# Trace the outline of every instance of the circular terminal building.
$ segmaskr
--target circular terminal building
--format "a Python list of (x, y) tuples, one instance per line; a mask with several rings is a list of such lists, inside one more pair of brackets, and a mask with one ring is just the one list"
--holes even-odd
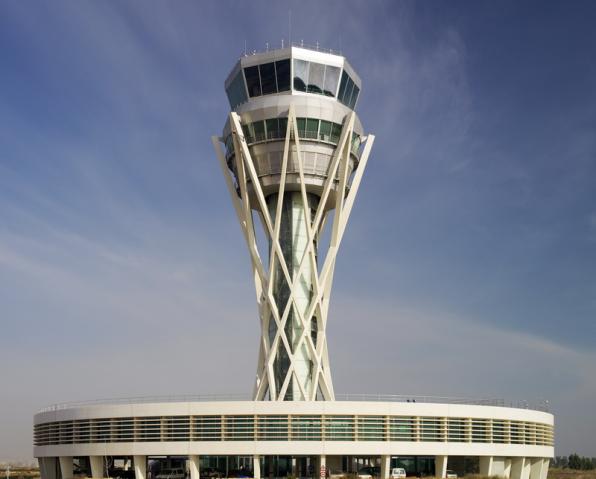
[(361, 79), (343, 56), (329, 52), (294, 46), (240, 58), (225, 83), (231, 110), (221, 136), (212, 139), (252, 265), (261, 334), (254, 392), (250, 398), (187, 397), (176, 399), (152, 398), (55, 405), (40, 412), (34, 417), (34, 454), (39, 460), (42, 479), (70, 479), (75, 476), (165, 479), (232, 477), (349, 477), (364, 479), (432, 475), (443, 478), (470, 473), (519, 479), (546, 479), (549, 461), (554, 454), (553, 416), (543, 408), (508, 407), (501, 401), (414, 397), (337, 397), (333, 388), (326, 337), (326, 326), (336, 257), (375, 137), (365, 132), (355, 111), (361, 89)]

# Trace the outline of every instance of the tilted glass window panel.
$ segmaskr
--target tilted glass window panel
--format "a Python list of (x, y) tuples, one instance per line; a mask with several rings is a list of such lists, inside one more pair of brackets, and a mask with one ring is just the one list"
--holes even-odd
[(353, 81), (348, 76), (348, 82), (345, 89), (344, 96), (341, 100), (346, 106), (349, 106), (349, 103), (354, 85)]
[(244, 79), (241, 72), (239, 72), (231, 83), (226, 91), (230, 104), (231, 108), (234, 109), (238, 105), (246, 101), (247, 100)]
[(323, 94), (327, 96), (335, 97), (336, 92), (339, 78), (340, 68), (327, 65), (325, 69), (325, 76), (324, 83)]
[(277, 91), (275, 72), (275, 67), (273, 62), (259, 65), (261, 82), (262, 92), (263, 95), (274, 93), (278, 92)]
[(342, 125), (340, 124), (333, 123), (332, 127), (331, 140), (332, 143), (338, 143), (341, 135)]
[(348, 77), (347, 73), (343, 70), (340, 85), (338, 93), (338, 99), (343, 102), (343, 98), (345, 94), (346, 87), (348, 82)]
[(290, 90), (290, 59), (275, 62), (275, 67), (276, 71), (278, 92), (281, 92)]
[(311, 62), (310, 65), (310, 69), (309, 73), (307, 91), (311, 93), (315, 93), (322, 94), (324, 86), (324, 79), (325, 65)]
[(325, 141), (330, 141), (331, 137), (331, 133), (332, 123), (328, 121), (322, 120), (320, 122), (319, 139)]
[(300, 138), (304, 138), (305, 137), (306, 125), (306, 118), (297, 118), (297, 123), (298, 133)]
[(253, 66), (244, 68), (244, 73), (246, 80), (247, 89), (250, 97), (255, 97), (261, 95), (261, 87), (259, 75), (259, 70), (258, 66)]
[(281, 133), (281, 137), (284, 138), (285, 138), (286, 133), (287, 129), (287, 118), (279, 118), (279, 126)]
[(354, 83), (352, 93), (350, 101), (345, 103), (352, 109), (354, 109), (359, 93), (359, 88)]
[(269, 139), (273, 139), (282, 138), (281, 133), (279, 129), (279, 122), (277, 118), (273, 118), (275, 119), (267, 119), (265, 122), (267, 134), (267, 138)]
[(314, 119), (308, 118), (306, 124), (306, 138), (311, 139), (317, 139), (318, 137), (318, 129), (319, 121), (318, 119)]
[(294, 59), (294, 90), (306, 92), (307, 88), (306, 87), (308, 83), (308, 78), (309, 62), (302, 60)]
[(252, 124), (252, 125), (254, 133), (254, 139), (256, 142), (263, 141), (266, 139), (265, 134), (265, 128), (264, 121), (258, 121), (253, 123)]

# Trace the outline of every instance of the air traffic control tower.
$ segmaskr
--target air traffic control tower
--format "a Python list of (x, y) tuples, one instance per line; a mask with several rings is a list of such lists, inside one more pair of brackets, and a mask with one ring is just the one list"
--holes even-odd
[[(245, 56), (236, 63), (224, 85), (231, 107), (222, 135), (212, 139), (252, 265), (261, 334), (254, 392), (249, 396), (216, 396), (202, 390), (203, 395), (132, 398), (57, 404), (44, 408), (34, 416), (34, 455), (39, 461), (42, 479), (103, 478), (168, 479), (242, 477), (344, 478), (349, 477), (388, 479), (392, 468), (405, 468), (408, 475), (446, 477), (449, 469), (460, 476), (471, 473), (515, 479), (546, 479), (550, 459), (554, 454), (554, 419), (545, 403), (531, 407), (525, 402), (514, 404), (498, 399), (469, 399), (404, 395), (336, 394), (333, 388), (326, 337), (329, 302), (336, 258), (372, 147), (374, 136), (365, 133), (355, 112), (361, 92), (361, 79), (342, 55), (294, 46)], [(384, 383), (395, 378), (380, 378)]]
[[(361, 87), (360, 78), (343, 56), (300, 48), (289, 48), (243, 57), (238, 61), (225, 83), (231, 109), (222, 137), (213, 139), (214, 144), (250, 255), (254, 276), (261, 328), (261, 337), (254, 400), (334, 400), (334, 394), (325, 335), (335, 260), (369, 155), (375, 136), (364, 133), (355, 110)], [(268, 250), (259, 252), (254, 230), (261, 227), (268, 241)], [(225, 145), (225, 155), (220, 145), (220, 139)]]

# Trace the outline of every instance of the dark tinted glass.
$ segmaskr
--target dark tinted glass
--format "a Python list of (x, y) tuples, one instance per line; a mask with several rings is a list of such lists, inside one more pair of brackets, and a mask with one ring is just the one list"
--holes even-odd
[(279, 131), (278, 120), (279, 119), (276, 118), (272, 119), (266, 119), (267, 138), (270, 139), (278, 138), (282, 135)]
[(359, 88), (354, 84), (354, 85), (350, 101), (348, 105), (351, 109), (354, 109), (358, 96), (359, 92)]
[(305, 137), (310, 138), (316, 139), (318, 134), (318, 126), (319, 120), (315, 119), (309, 119), (311, 118), (307, 119), (306, 128), (307, 132)]
[(286, 135), (287, 125), (287, 118), (279, 118), (279, 128), (282, 133), (282, 137)]
[(226, 90), (230, 104), (233, 110), (238, 104), (245, 102), (247, 99), (244, 84), (243, 77), (240, 71)]
[(306, 128), (306, 118), (297, 118), (297, 127), (299, 131), (299, 137), (304, 137), (304, 135)]
[(320, 128), (319, 135), (320, 139), (327, 141), (329, 141), (331, 134), (331, 129), (332, 123), (328, 121), (321, 120), (320, 124)]
[(277, 75), (277, 84), (279, 92), (286, 91), (290, 90), (290, 59), (275, 62), (275, 66)]
[(252, 67), (248, 67), (243, 70), (245, 75), (248, 92), (250, 97), (261, 96), (261, 89), (259, 75), (258, 66), (254, 66)]
[(264, 121), (257, 121), (252, 124), (254, 129), (254, 135), (255, 141), (261, 141), (265, 140), (265, 130)]
[(267, 63), (259, 66), (261, 79), (262, 93), (263, 95), (277, 92), (276, 84), (275, 71), (274, 63)]
[(342, 125), (334, 123), (333, 122), (332, 129), (331, 141), (335, 143), (339, 141), (340, 135), (341, 135)]
[(347, 72), (343, 71), (340, 84), (338, 95), (338, 99), (343, 102), (343, 98), (345, 93), (346, 86), (348, 81), (348, 77)]

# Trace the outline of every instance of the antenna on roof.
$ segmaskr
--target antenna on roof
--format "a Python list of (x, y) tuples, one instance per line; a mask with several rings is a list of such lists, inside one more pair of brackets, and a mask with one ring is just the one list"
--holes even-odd
[(292, 27), (291, 22), (291, 10), (288, 10), (288, 16), (289, 34), (289, 45), (291, 48), (291, 31)]
[(245, 38), (244, 45), (244, 56), (247, 56), (247, 42)]

